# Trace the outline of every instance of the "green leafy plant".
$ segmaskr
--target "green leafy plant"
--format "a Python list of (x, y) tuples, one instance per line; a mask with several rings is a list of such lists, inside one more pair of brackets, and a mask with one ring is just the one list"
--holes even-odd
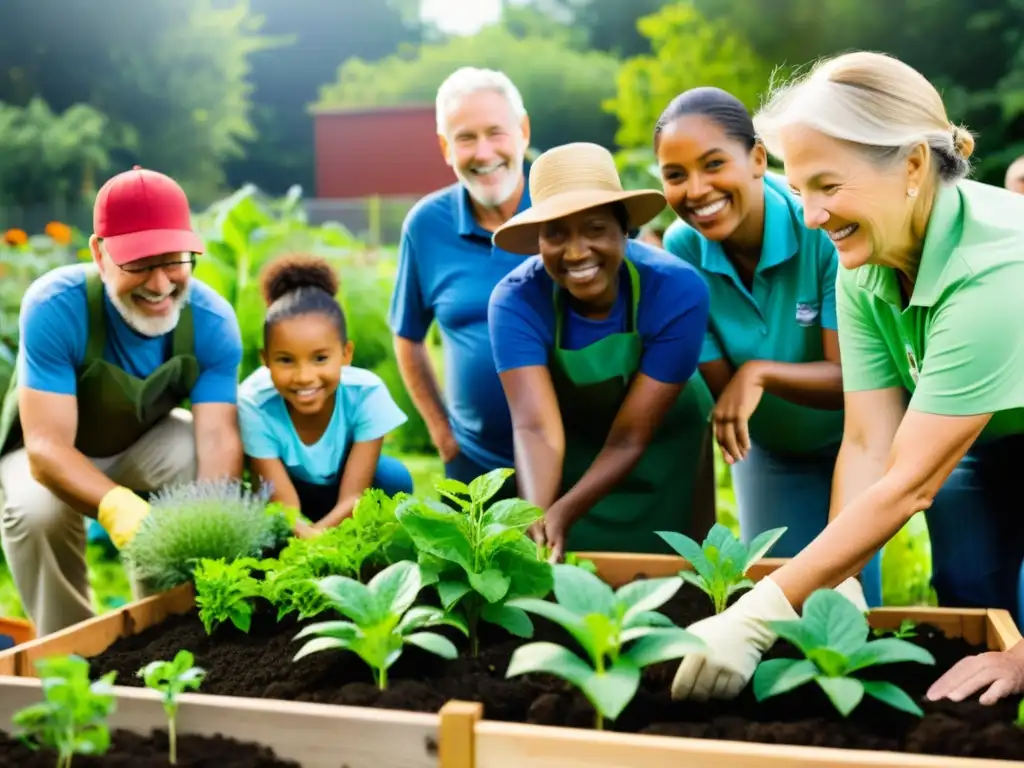
[(180, 650), (171, 662), (159, 660), (151, 662), (138, 671), (137, 675), (143, 679), (146, 686), (160, 693), (164, 710), (168, 717), (169, 761), (172, 765), (177, 764), (176, 739), (176, 717), (179, 703), (178, 696), (189, 689), (198, 691), (206, 671), (194, 665), (194, 655), (186, 650)]
[(912, 662), (933, 665), (936, 659), (926, 650), (902, 639), (890, 638), (868, 641), (870, 630), (865, 616), (846, 598), (833, 590), (822, 589), (814, 592), (804, 604), (802, 616), (799, 620), (769, 622), (769, 626), (783, 639), (791, 643), (803, 653), (805, 659), (770, 659), (759, 664), (753, 678), (753, 691), (758, 701), (787, 692), (811, 681), (819, 685), (839, 712), (845, 717), (856, 708), (866, 694), (889, 706), (919, 716), (924, 713), (900, 687), (886, 681), (862, 680), (852, 676), (857, 671), (885, 664)]
[(350, 620), (326, 621), (308, 625), (296, 635), (295, 640), (311, 637), (294, 657), (293, 661), (319, 651), (339, 649), (355, 652), (373, 671), (374, 679), (380, 689), (386, 688), (388, 670), (400, 657), (406, 644), (413, 645), (447, 659), (456, 658), (457, 650), (451, 641), (439, 634), (422, 630), (429, 627), (444, 625), (456, 627), (465, 634), (467, 630), (463, 622), (432, 606), (412, 606), (423, 586), (418, 565), (411, 561), (402, 561), (382, 570), (365, 585), (349, 577), (333, 576), (320, 580), (317, 584), (334, 609)]
[(661, 531), (655, 532), (675, 551), (692, 565), (693, 570), (684, 570), (679, 573), (685, 581), (698, 587), (711, 598), (716, 614), (724, 611), (731, 596), (739, 591), (753, 587), (753, 581), (745, 577), (747, 569), (768, 551), (786, 531), (786, 527), (775, 528), (761, 533), (747, 547), (724, 525), (716, 523), (710, 530), (701, 546), (691, 538), (677, 532)]
[(897, 629), (878, 628), (872, 629), (872, 634), (877, 637), (882, 637), (889, 635), (899, 639), (914, 638), (917, 634), (916, 628), (918, 623), (911, 619), (903, 619)]
[(208, 635), (212, 633), (219, 624), (229, 620), (240, 631), (248, 633), (251, 626), (251, 618), (255, 608), (254, 599), (262, 595), (262, 586), (251, 574), (251, 570), (260, 564), (254, 558), (241, 558), (227, 563), (224, 559), (201, 559), (195, 568), (194, 575), (196, 595), (195, 602), (199, 610), (199, 616)]
[(126, 563), (134, 575), (153, 590), (162, 591), (190, 581), (195, 563), (202, 559), (233, 559), (245, 557), (260, 557), (264, 551), (280, 545), (291, 533), (284, 508), (280, 506), (268, 510), (269, 486), (253, 492), (237, 480), (213, 480), (178, 485), (161, 490), (150, 501), (151, 511), (140, 527), (135, 537), (122, 551)]
[(90, 680), (88, 661), (76, 655), (38, 659), (34, 664), (40, 678), (44, 701), (25, 707), (13, 715), (13, 723), (18, 730), (17, 735), (26, 745), (35, 750), (47, 748), (57, 753), (56, 768), (70, 768), (74, 755), (104, 755), (112, 743), (106, 719), (116, 708), (116, 698), (112, 688), (117, 672), (109, 672), (94, 682)]
[(1024, 727), (1024, 698), (1018, 704), (1017, 716), (1015, 722), (1016, 726)]
[[(591, 560), (582, 558), (576, 553), (570, 552), (566, 552), (563, 557), (564, 564), (571, 565), (581, 568), (595, 574), (597, 573), (597, 565)], [(552, 548), (547, 544), (538, 546), (538, 559), (545, 561), (549, 561), (552, 553)]]
[(589, 663), (564, 647), (548, 642), (529, 643), (516, 649), (511, 658), (505, 677), (531, 673), (549, 673), (565, 679), (581, 690), (595, 708), (597, 729), (603, 728), (604, 718), (615, 720), (637, 692), (643, 667), (677, 658), (705, 647), (702, 640), (675, 625), (657, 610), (679, 590), (684, 581), (678, 577), (636, 580), (615, 591), (587, 570), (565, 564), (554, 565), (554, 592), (558, 603), (531, 598), (510, 601), (511, 606), (542, 616), (563, 627), (588, 654)]
[(533, 624), (526, 612), (508, 605), (509, 600), (519, 597), (546, 597), (552, 586), (551, 565), (538, 558), (537, 547), (525, 531), (544, 514), (539, 508), (521, 499), (502, 500), (487, 506), (514, 470), (497, 469), (474, 479), (469, 485), (448, 478), (435, 484), (438, 492), (455, 504), (456, 509), (437, 501), (411, 497), (398, 504), (396, 515), (416, 546), (425, 584), (435, 584), (445, 611), (460, 610), (465, 617), (469, 632), (471, 652), (476, 657), (479, 648), (478, 627), (480, 620), (497, 624), (513, 635), (528, 638), (533, 636)]

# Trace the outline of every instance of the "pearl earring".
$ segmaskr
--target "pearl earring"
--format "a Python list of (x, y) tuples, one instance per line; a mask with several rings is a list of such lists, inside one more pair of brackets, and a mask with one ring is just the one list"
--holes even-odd
[(919, 191), (915, 188), (909, 188), (907, 191), (907, 196), (911, 198), (916, 198)]

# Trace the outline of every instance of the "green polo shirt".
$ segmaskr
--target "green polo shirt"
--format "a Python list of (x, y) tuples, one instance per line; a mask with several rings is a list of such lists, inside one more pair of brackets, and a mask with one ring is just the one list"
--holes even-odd
[(1024, 196), (970, 180), (942, 188), (936, 198), (926, 232), (918, 275), (908, 307), (902, 310), (898, 280), (893, 269), (869, 264), (854, 270), (839, 269), (837, 299), (845, 390), (850, 392), (903, 386), (911, 395), (909, 407), (920, 412), (952, 416), (994, 413), (981, 439), (1024, 432)]
[[(680, 219), (667, 229), (664, 239), (665, 248), (697, 268), (709, 286), (711, 298), (709, 324), (700, 360), (702, 364), (725, 357), (735, 369), (750, 360), (770, 360), (791, 363), (813, 363), (824, 359), (822, 329), (836, 330), (835, 280), (838, 262), (835, 248), (824, 232), (804, 227), (802, 207), (782, 177), (769, 173), (765, 180), (765, 225), (762, 252), (755, 274), (752, 292), (746, 289), (720, 243), (711, 241)], [(844, 411), (815, 409), (795, 404), (766, 392), (749, 423), (751, 438), (758, 446), (785, 454), (805, 454), (841, 442)]]

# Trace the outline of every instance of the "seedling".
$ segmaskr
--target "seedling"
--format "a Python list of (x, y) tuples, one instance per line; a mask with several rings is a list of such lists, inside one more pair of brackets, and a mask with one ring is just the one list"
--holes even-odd
[(228, 620), (239, 630), (246, 633), (250, 630), (252, 614), (254, 610), (253, 599), (261, 594), (261, 585), (249, 574), (252, 568), (260, 564), (252, 558), (240, 558), (229, 563), (222, 559), (203, 559), (196, 565), (194, 573), (196, 595), (195, 602), (199, 610), (199, 616), (208, 635), (220, 624)]
[(145, 685), (161, 694), (163, 707), (168, 718), (169, 756), (169, 763), (176, 766), (176, 718), (178, 707), (178, 696), (187, 689), (198, 690), (205, 675), (205, 670), (194, 666), (194, 655), (186, 650), (180, 650), (172, 661), (153, 661), (138, 671), (137, 676), (143, 678)]
[(725, 610), (729, 599), (735, 592), (753, 587), (753, 581), (745, 577), (747, 570), (773, 546), (786, 531), (786, 527), (775, 528), (761, 533), (747, 546), (737, 539), (729, 529), (717, 522), (710, 530), (702, 545), (681, 533), (666, 531), (655, 532), (674, 550), (692, 565), (693, 570), (684, 570), (679, 573), (681, 578), (705, 592), (712, 600), (716, 614)]
[(876, 628), (872, 630), (872, 634), (877, 637), (883, 637), (886, 635), (891, 635), (896, 638), (901, 639), (916, 637), (917, 633), (916, 629), (917, 623), (911, 619), (903, 619), (897, 629)]
[(673, 624), (667, 617), (656, 611), (678, 591), (684, 582), (678, 577), (637, 580), (615, 591), (589, 571), (566, 564), (554, 565), (554, 590), (557, 603), (533, 598), (518, 599), (510, 602), (511, 606), (545, 617), (565, 628), (589, 655), (589, 664), (570, 650), (550, 642), (536, 642), (519, 647), (512, 655), (505, 677), (531, 673), (547, 673), (561, 677), (581, 689), (596, 710), (595, 728), (602, 729), (605, 717), (614, 721), (632, 699), (639, 686), (642, 667), (676, 658), (705, 647), (702, 640)]
[(41, 679), (44, 701), (24, 708), (14, 714), (12, 720), (22, 741), (33, 750), (47, 748), (57, 752), (56, 768), (71, 768), (73, 755), (104, 755), (109, 748), (111, 741), (106, 719), (116, 709), (116, 700), (112, 685), (117, 673), (111, 671), (94, 682), (89, 679), (89, 663), (82, 657), (73, 655), (46, 658), (35, 661), (36, 671)]
[[(596, 574), (597, 570), (596, 564), (591, 560), (582, 558), (576, 553), (568, 552), (563, 555), (563, 562), (568, 565), (571, 565), (582, 568)], [(549, 561), (552, 551), (551, 545), (538, 545), (538, 559), (544, 561)]]
[(758, 701), (787, 692), (813, 680), (819, 685), (842, 716), (848, 716), (858, 705), (866, 694), (891, 707), (920, 716), (924, 713), (900, 687), (886, 681), (862, 680), (851, 676), (857, 671), (883, 664), (910, 662), (933, 665), (936, 659), (926, 650), (902, 639), (890, 638), (868, 641), (870, 630), (865, 616), (847, 599), (833, 590), (822, 589), (814, 592), (804, 604), (802, 617), (798, 620), (769, 622), (769, 626), (783, 639), (789, 641), (805, 655), (804, 659), (774, 659), (762, 662), (756, 670), (753, 679), (753, 691)]
[(537, 557), (537, 546), (526, 533), (527, 529), (544, 515), (540, 508), (521, 499), (502, 500), (484, 508), (513, 473), (512, 469), (497, 469), (475, 479), (468, 485), (448, 478), (437, 483), (437, 490), (456, 505), (458, 510), (436, 501), (410, 498), (398, 505), (396, 515), (416, 547), (425, 585), (435, 584), (444, 610), (451, 611), (458, 606), (466, 617), (472, 655), (476, 656), (479, 648), (478, 625), (481, 620), (497, 624), (513, 635), (528, 638), (533, 636), (533, 623), (525, 612), (508, 604), (509, 600), (520, 597), (544, 598), (550, 591), (552, 584), (551, 565)]
[(381, 571), (366, 585), (348, 577), (332, 576), (319, 581), (318, 586), (336, 610), (352, 620), (326, 621), (309, 625), (296, 635), (295, 640), (313, 636), (294, 657), (293, 661), (322, 650), (340, 649), (352, 651), (372, 668), (375, 681), (381, 690), (387, 687), (387, 671), (401, 656), (404, 645), (411, 644), (449, 660), (457, 657), (457, 649), (447, 638), (432, 632), (419, 631), (428, 627), (443, 625), (453, 626), (466, 633), (465, 624), (438, 608), (429, 606), (412, 607), (422, 587), (421, 572), (415, 562), (401, 561)]

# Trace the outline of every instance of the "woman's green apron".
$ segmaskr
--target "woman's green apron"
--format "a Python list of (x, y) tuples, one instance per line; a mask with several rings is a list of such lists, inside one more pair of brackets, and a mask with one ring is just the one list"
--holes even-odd
[[(94, 269), (87, 274), (86, 287), (89, 318), (86, 352), (77, 376), (78, 423), (75, 447), (89, 458), (105, 458), (123, 452), (173, 409), (187, 400), (199, 374), (199, 364), (194, 354), (192, 309), (190, 304), (185, 305), (172, 335), (170, 358), (144, 379), (132, 375), (102, 358), (106, 340), (106, 324), (104, 308), (104, 287), (99, 273)], [(0, 414), (0, 453), (7, 453), (23, 445), (18, 408), (17, 376), (16, 369), (7, 388)]]
[[(661, 529), (688, 533), (704, 451), (713, 399), (700, 374), (695, 373), (663, 420), (634, 470), (605, 498), (572, 524), (565, 544), (568, 551), (621, 551), (673, 553), (654, 532)], [(554, 348), (549, 365), (563, 419), (566, 445), (561, 492), (565, 493), (584, 475), (602, 449), (639, 365), (643, 349), (637, 326), (638, 309), (641, 299), (639, 278), (634, 266), (626, 260), (631, 289), (631, 303), (625, 332), (612, 334), (580, 350), (561, 349), (564, 314), (564, 292), (556, 286), (554, 296), (556, 327)]]

